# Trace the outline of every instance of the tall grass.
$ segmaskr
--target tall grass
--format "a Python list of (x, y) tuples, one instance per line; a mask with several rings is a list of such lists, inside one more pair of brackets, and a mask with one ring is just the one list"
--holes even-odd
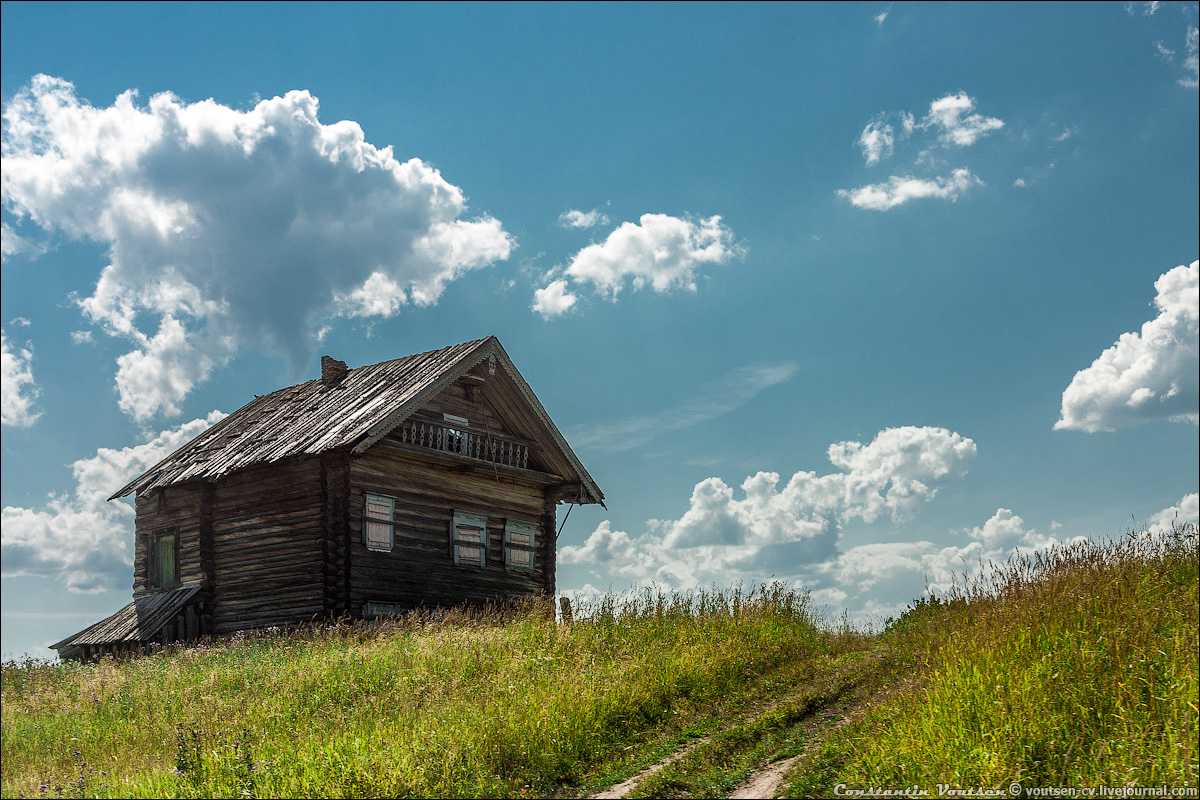
[(0, 670), (0, 792), (5, 796), (191, 797), (558, 796), (630, 767), (628, 753), (645, 756), (722, 705), (771, 692), (785, 692), (777, 708), (739, 722), (724, 714), (726, 730), (646, 786), (646, 791), (722, 792), (730, 782), (715, 771), (751, 770), (767, 751), (797, 752), (809, 735), (809, 715), (824, 702), (878, 690), (865, 717), (832, 733), (789, 790), (789, 796), (827, 795), (838, 782), (853, 787), (966, 787), (1142, 785), (1197, 786), (1200, 654), (1200, 543), (1195, 525), (1183, 525), (1162, 536), (1139, 532), (1109, 543), (1083, 542), (1009, 560), (940, 598), (922, 601), (875, 639), (817, 621), (806, 597), (780, 587), (600, 599), (569, 624), (555, 623), (544, 605), (487, 614), (417, 615), (385, 624), (317, 627), (301, 635), (267, 632), (117, 663), (79, 664), (7, 663)]
[(575, 783), (617, 757), (630, 740), (673, 721), (681, 712), (741, 693), (783, 664), (817, 658), (828, 644), (810, 612), (807, 596), (772, 585), (747, 593), (737, 590), (668, 595), (650, 591), (622, 601), (610, 597), (578, 613), (573, 624), (557, 624), (539, 607), (516, 614), (421, 616), (378, 626), (336, 626), (313, 629), (304, 635), (262, 634), (214, 645), (174, 650), (121, 663), (47, 665), (6, 663), (2, 669), (3, 796), (434, 796), (538, 796), (562, 784)]
[(1028, 786), (1196, 786), (1198, 769), (1198, 677), (1200, 665), (1197, 528), (1189, 523), (1160, 536), (1141, 531), (1109, 543), (1082, 542), (1010, 560), (942, 598), (917, 603), (885, 636), (905, 655), (920, 682), (918, 690), (897, 695), (874, 710), (862, 724), (830, 740), (812, 772), (798, 782), (790, 795), (823, 794), (838, 782), (852, 786), (1005, 787), (1012, 781)]

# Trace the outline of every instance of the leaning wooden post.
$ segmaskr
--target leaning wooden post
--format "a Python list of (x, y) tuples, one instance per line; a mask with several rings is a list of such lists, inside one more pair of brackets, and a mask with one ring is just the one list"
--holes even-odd
[(561, 617), (564, 623), (569, 624), (573, 622), (573, 617), (570, 599), (569, 597), (564, 596), (560, 598)]

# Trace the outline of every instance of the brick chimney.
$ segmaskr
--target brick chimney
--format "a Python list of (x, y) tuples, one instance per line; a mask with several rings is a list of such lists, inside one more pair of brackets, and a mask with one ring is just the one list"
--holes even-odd
[(334, 359), (327, 355), (321, 357), (321, 380), (324, 385), (328, 386), (332, 386), (338, 383), (349, 371), (345, 362)]

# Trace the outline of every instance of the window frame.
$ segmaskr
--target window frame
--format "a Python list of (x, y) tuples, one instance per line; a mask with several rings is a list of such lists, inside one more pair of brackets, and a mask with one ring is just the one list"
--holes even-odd
[[(487, 516), (473, 513), (455, 510), (449, 528), (451, 552), (453, 562), (456, 566), (477, 567), (482, 568), (487, 565), (488, 544), (489, 536), (487, 526)], [(459, 527), (480, 530), (480, 540), (459, 539)], [(465, 560), (460, 550), (463, 547), (479, 548), (480, 554), (478, 563), (472, 560)]]
[[(149, 589), (170, 589), (180, 585), (180, 537), (178, 528), (173, 528), (153, 532), (148, 535), (147, 548), (147, 563), (146, 584)], [(171, 549), (171, 574), (168, 581), (160, 581), (162, 558), (160, 544), (165, 538), (170, 538), (172, 542)]]
[[(536, 565), (537, 528), (535, 524), (510, 519), (505, 521), (504, 544), (505, 566), (506, 570), (533, 573)], [(513, 552), (521, 552), (528, 553), (528, 564), (513, 563)], [(527, 535), (529, 539), (529, 544), (520, 544), (513, 541), (513, 534), (520, 536)]]
[(366, 619), (377, 619), (400, 616), (405, 614), (410, 610), (401, 603), (386, 601), (367, 600), (364, 604), (363, 609), (363, 614)]
[[(362, 543), (370, 552), (391, 552), (395, 546), (395, 497), (373, 493), (364, 493), (364, 503), (362, 521)], [(371, 544), (371, 525), (381, 525), (387, 527), (388, 535), (387, 547)], [(385, 521), (382, 517), (372, 517), (370, 511), (371, 505), (385, 505), (389, 508), (388, 517)]]

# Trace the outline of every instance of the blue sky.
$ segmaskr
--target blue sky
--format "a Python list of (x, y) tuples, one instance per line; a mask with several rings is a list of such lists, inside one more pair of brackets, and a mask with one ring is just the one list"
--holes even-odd
[(2, 7), (3, 203), (2, 656), (32, 653), (119, 608), (131, 595), (131, 511), (104, 498), (152, 462), (258, 394), (316, 376), (321, 353), (358, 366), (495, 333), (606, 494), (608, 506), (575, 509), (560, 539), (559, 589), (575, 591), (796, 581), (823, 604), (873, 622), (988, 560), (1081, 536), (1104, 537), (1197, 512), (1198, 121), (1196, 4), (469, 5), (4, 3)]

